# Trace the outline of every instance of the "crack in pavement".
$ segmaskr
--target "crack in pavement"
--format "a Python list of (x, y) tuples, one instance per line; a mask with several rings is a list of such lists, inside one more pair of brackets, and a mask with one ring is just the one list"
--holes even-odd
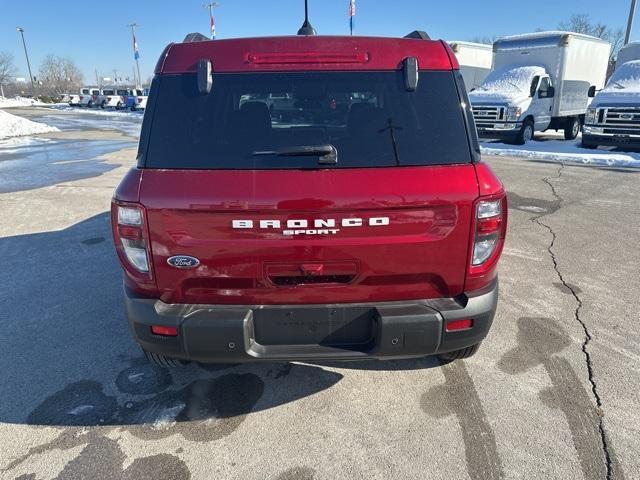
[[(603, 419), (602, 401), (598, 391), (594, 376), (593, 365), (590, 352), (587, 348), (592, 339), (592, 337), (586, 324), (579, 315), (583, 304), (576, 287), (566, 281), (559, 267), (556, 255), (553, 248), (557, 239), (557, 234), (550, 226), (539, 219), (558, 210), (564, 201), (564, 200), (557, 192), (555, 187), (551, 181), (551, 177), (544, 177), (541, 181), (550, 187), (553, 196), (558, 204), (558, 208), (552, 212), (546, 212), (536, 216), (532, 217), (531, 221), (547, 229), (550, 233), (552, 237), (551, 241), (547, 248), (549, 254), (553, 263), (554, 269), (560, 281), (574, 298), (577, 304), (574, 313), (575, 318), (580, 325), (584, 333), (584, 339), (581, 349), (584, 355), (588, 374), (588, 380), (591, 386), (591, 390), (597, 407), (598, 423), (598, 429), (600, 434), (604, 458), (606, 465), (606, 479), (611, 480), (613, 477), (613, 463), (610, 448), (604, 426)], [(559, 179), (562, 175), (565, 164), (561, 161), (555, 179)]]

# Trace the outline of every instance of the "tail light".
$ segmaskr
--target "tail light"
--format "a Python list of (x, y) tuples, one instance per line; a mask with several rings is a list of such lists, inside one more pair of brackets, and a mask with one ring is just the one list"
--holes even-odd
[(93, 99), (95, 101), (97, 98), (96, 94), (95, 96), (94, 94), (92, 97), (92, 101)]
[(143, 98), (142, 100), (142, 97), (137, 97), (137, 101), (138, 103), (142, 102)]
[(479, 289), (491, 283), (496, 276), (497, 263), (503, 248), (506, 231), (507, 215), (507, 203), (505, 194), (498, 195), (500, 196), (482, 197), (474, 204), (474, 212), (475, 212), (468, 272), (465, 290), (470, 291)]
[(128, 204), (112, 203), (112, 220), (115, 244), (120, 258), (127, 272), (134, 277), (138, 279), (151, 279), (151, 275), (149, 242), (145, 225), (145, 214), (142, 206), (134, 204)]
[(107, 102), (110, 102), (111, 101), (111, 97), (110, 96), (106, 98)]
[(83, 95), (80, 95), (79, 98), (80, 102), (83, 98)]

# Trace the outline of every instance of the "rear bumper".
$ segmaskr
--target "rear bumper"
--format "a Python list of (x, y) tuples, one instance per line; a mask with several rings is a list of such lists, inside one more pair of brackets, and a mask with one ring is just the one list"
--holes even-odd
[[(125, 304), (129, 322), (134, 338), (145, 350), (171, 357), (208, 363), (224, 362), (316, 360), (326, 359), (409, 358), (443, 353), (467, 347), (480, 342), (488, 333), (496, 310), (498, 294), (498, 280), (488, 288), (461, 297), (399, 302), (323, 305), (266, 305), (244, 306), (166, 304), (158, 300), (137, 297), (125, 288)], [(450, 320), (473, 319), (473, 326), (466, 330), (446, 332), (444, 327)], [(151, 325), (173, 326), (178, 328), (178, 337), (166, 337), (152, 334)]]

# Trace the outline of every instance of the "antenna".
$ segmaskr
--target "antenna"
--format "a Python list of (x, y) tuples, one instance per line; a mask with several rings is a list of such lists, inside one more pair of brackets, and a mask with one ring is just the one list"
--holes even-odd
[(305, 0), (305, 19), (303, 24), (299, 30), (298, 29), (297, 35), (302, 35), (306, 36), (313, 35), (317, 35), (316, 31), (310, 23), (308, 19), (308, 0)]

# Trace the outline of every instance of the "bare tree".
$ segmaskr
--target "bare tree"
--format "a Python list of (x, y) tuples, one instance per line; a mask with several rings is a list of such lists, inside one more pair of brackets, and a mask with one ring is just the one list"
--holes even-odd
[(12, 83), (12, 79), (16, 74), (16, 68), (14, 62), (13, 57), (10, 53), (6, 52), (0, 52), (0, 96), (4, 97), (4, 85)]
[(38, 83), (41, 84), (44, 92), (51, 95), (60, 95), (81, 87), (83, 80), (82, 72), (71, 59), (59, 57), (55, 55), (50, 54), (45, 57), (40, 66), (38, 75)]
[(496, 38), (495, 36), (474, 36), (469, 39), (470, 42), (482, 44), (492, 45), (494, 42)]
[(624, 32), (621, 27), (615, 28), (610, 27), (600, 22), (592, 22), (589, 14), (575, 14), (570, 17), (568, 21), (562, 22), (558, 24), (558, 28), (561, 30), (585, 34), (606, 40), (612, 45), (609, 62), (611, 66), (620, 49), (623, 45), (624, 39)]

